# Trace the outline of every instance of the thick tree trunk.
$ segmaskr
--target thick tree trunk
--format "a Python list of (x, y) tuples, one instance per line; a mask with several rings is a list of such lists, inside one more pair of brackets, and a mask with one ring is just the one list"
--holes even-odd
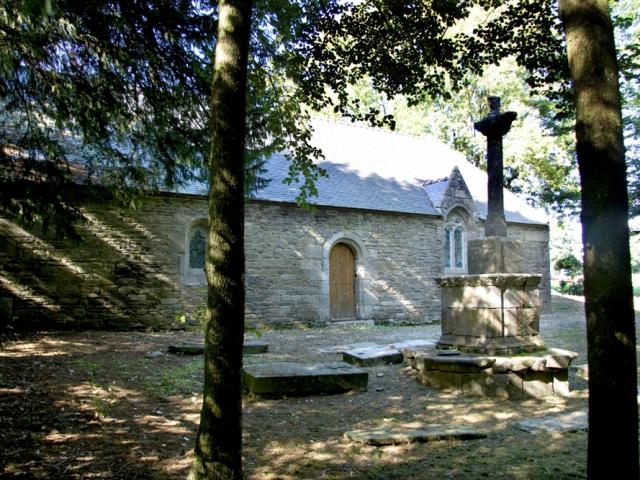
[(208, 307), (205, 331), (204, 379), (203, 400), (193, 466), (189, 479), (242, 479), (242, 405), (241, 376), (244, 327), (244, 167), (246, 82), (251, 8), (251, 0), (220, 0), (219, 5), (219, 19), (211, 102), (212, 134), (210, 159), (209, 218), (208, 250), (205, 269), (208, 283)]
[(617, 65), (613, 33), (607, 0), (560, 0), (560, 12), (566, 35), (568, 55), (575, 94), (577, 154), (581, 180), (585, 287), (589, 367), (589, 412), (588, 477), (594, 479), (606, 478), (613, 472), (624, 472), (624, 478), (638, 478), (638, 434), (635, 332), (630, 264), (627, 190)]

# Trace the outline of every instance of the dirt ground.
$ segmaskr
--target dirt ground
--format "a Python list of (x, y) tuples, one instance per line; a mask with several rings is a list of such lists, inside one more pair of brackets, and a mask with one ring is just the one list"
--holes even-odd
[[(474, 479), (481, 478), (538, 479), (585, 478), (586, 434), (533, 435), (514, 428), (515, 420), (586, 409), (585, 383), (572, 377), (574, 391), (571, 397), (542, 400), (507, 401), (464, 397), (443, 393), (420, 385), (402, 364), (367, 368), (370, 374), (368, 391), (348, 394), (264, 400), (247, 398), (244, 403), (244, 463), (247, 479)], [(0, 475), (4, 478), (87, 478), (158, 479), (185, 478), (190, 467), (201, 402), (202, 357), (175, 356), (166, 352), (168, 344), (198, 340), (198, 334), (185, 332), (153, 333), (89, 332), (48, 332), (21, 337), (5, 343), (0, 352)], [(259, 340), (269, 343), (269, 353), (245, 357), (245, 362), (285, 360), (303, 362), (340, 360), (330, 347), (357, 342), (391, 343), (398, 340), (439, 338), (439, 325), (416, 327), (334, 327), (321, 329), (266, 331)], [(451, 423), (481, 427), (489, 433), (486, 439), (467, 441), (447, 441), (386, 447), (356, 445), (342, 437), (346, 430), (415, 423)], [(554, 296), (553, 313), (543, 315), (540, 328), (548, 345), (571, 349), (581, 353), (575, 363), (586, 363), (583, 303)]]

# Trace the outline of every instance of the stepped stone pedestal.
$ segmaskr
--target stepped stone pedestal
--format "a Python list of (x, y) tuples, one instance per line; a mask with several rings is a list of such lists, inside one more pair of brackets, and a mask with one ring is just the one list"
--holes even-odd
[(529, 397), (565, 396), (569, 394), (568, 367), (577, 354), (569, 351), (558, 349), (551, 350), (535, 355), (507, 356), (496, 356), (469, 354), (453, 356), (441, 356), (437, 350), (429, 351), (405, 352), (405, 358), (409, 357), (418, 373), (418, 380), (425, 385), (430, 387), (467, 395), (519, 399)]
[(509, 355), (541, 349), (545, 345), (539, 335), (539, 322), (540, 300), (538, 285), (541, 279), (541, 275), (500, 273), (451, 276), (438, 278), (442, 293), (441, 327), (442, 335), (437, 344), (437, 348), (445, 349), (454, 348), (465, 352)]

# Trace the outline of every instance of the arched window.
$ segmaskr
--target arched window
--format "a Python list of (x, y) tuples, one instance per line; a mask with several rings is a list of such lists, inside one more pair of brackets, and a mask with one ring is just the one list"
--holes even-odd
[(454, 214), (447, 219), (444, 230), (444, 253), (443, 251), (445, 273), (452, 274), (456, 274), (466, 273), (467, 263), (466, 229), (464, 222), (460, 216)]
[(207, 247), (207, 232), (206, 227), (202, 222), (198, 222), (189, 227), (186, 233), (185, 244), (185, 252), (183, 264), (183, 280), (184, 284), (197, 286), (204, 285), (206, 281), (204, 270)]
[(189, 269), (204, 269), (206, 249), (206, 233), (203, 227), (197, 226), (192, 228), (189, 237)]

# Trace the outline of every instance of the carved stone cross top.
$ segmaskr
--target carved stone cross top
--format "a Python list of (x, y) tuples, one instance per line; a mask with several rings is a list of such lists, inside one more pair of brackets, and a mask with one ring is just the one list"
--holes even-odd
[(492, 236), (507, 237), (507, 226), (504, 214), (504, 208), (503, 189), (504, 185), (503, 176), (503, 166), (502, 137), (510, 130), (512, 122), (517, 118), (517, 112), (500, 112), (500, 97), (488, 97), (490, 112), (487, 116), (474, 124), (474, 128), (487, 137), (487, 162), (488, 184), (488, 206), (487, 219), (485, 225), (485, 236)]

